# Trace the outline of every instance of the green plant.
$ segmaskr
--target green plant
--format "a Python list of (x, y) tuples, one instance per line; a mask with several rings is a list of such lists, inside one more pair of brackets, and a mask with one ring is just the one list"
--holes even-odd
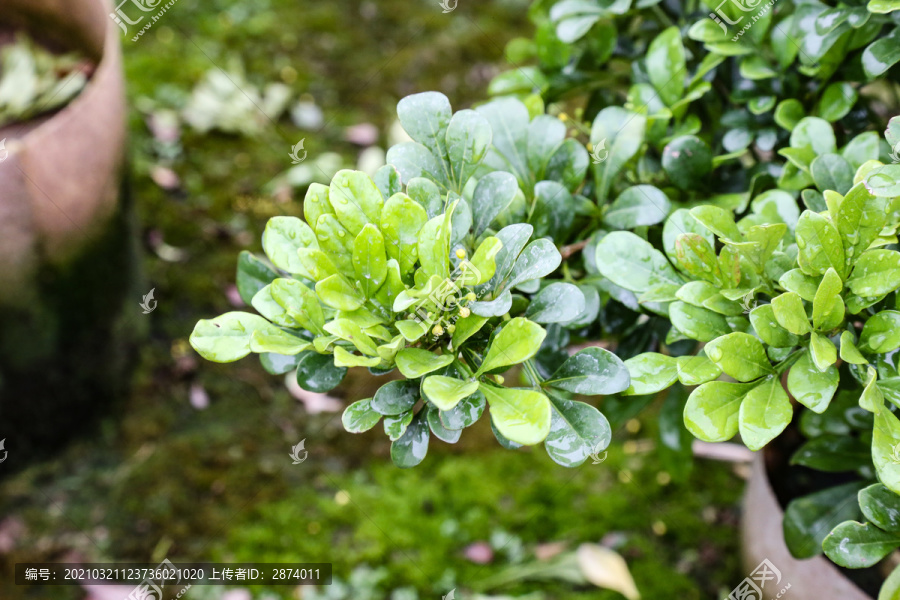
[[(373, 397), (349, 405), (343, 419), (346, 430), (358, 433), (372, 428), (384, 417), (385, 430), (392, 440), (392, 459), (400, 466), (415, 466), (425, 457), (430, 434), (454, 444), (464, 429), (478, 420), (488, 403), (496, 437), (508, 447), (546, 442), (547, 451), (558, 462), (574, 466), (610, 442), (609, 423), (594, 407), (568, 399), (572, 393), (609, 394), (628, 387), (627, 371), (621, 361), (605, 349), (589, 348), (564, 361), (551, 376), (542, 379), (532, 361), (548, 333), (539, 324), (576, 322), (585, 310), (585, 297), (576, 285), (560, 282), (541, 285), (541, 279), (556, 270), (562, 258), (553, 243), (543, 238), (531, 241), (533, 226), (514, 223), (495, 232), (492, 228), (516, 193), (497, 194), (510, 179), (485, 175), (472, 187), (471, 204), (452, 190), (462, 190), (490, 145), (491, 129), (473, 111), (464, 111), (436, 128), (442, 135), (431, 147), (447, 170), (428, 170), (447, 192), (430, 179), (412, 177), (402, 193), (398, 173), (391, 165), (381, 170), (374, 181), (361, 172), (339, 171), (329, 187), (312, 185), (304, 202), (305, 219), (278, 216), (269, 221), (262, 241), (271, 266), (247, 253), (240, 255), (237, 279), (239, 292), (262, 316), (235, 311), (197, 324), (190, 338), (194, 348), (210, 361), (231, 362), (256, 351), (271, 372), (286, 372), (296, 367), (297, 382), (305, 389), (324, 393), (339, 384), (349, 367), (366, 367), (378, 375), (397, 369), (405, 379), (385, 383)], [(408, 129), (432, 130), (431, 96), (404, 121)], [(528, 388), (504, 388), (499, 373), (521, 363), (530, 383)], [(422, 146), (407, 146), (398, 151), (430, 165)], [(536, 291), (531, 299), (510, 293), (515, 287), (527, 287)], [(398, 161), (406, 173), (419, 163)]]
[[(796, 500), (787, 508), (784, 537), (795, 556), (809, 557), (824, 549), (833, 560), (846, 567), (871, 566), (900, 544), (896, 527), (875, 515), (874, 500), (894, 510), (900, 507), (900, 423), (892, 408), (900, 405), (900, 378), (894, 359), (900, 346), (900, 316), (897, 291), (900, 286), (900, 252), (895, 248), (900, 224), (900, 165), (877, 161), (884, 147), (866, 133), (852, 139), (838, 155), (830, 124), (809, 117), (797, 124), (785, 154), (798, 164), (798, 187), (815, 182), (819, 190), (803, 190), (809, 208), (798, 215), (794, 198), (786, 191), (774, 189), (755, 198), (749, 214), (735, 223), (731, 211), (710, 204), (672, 215), (666, 225), (678, 223), (688, 232), (663, 237), (665, 254), (631, 232), (613, 232), (602, 238), (596, 248), (598, 269), (616, 284), (652, 300), (672, 322), (669, 341), (686, 340), (705, 343), (696, 355), (675, 356), (648, 352), (627, 360), (633, 386), (625, 394), (654, 394), (677, 382), (694, 387), (684, 407), (684, 423), (692, 435), (709, 442), (726, 441), (739, 433), (747, 447), (758, 451), (783, 432), (795, 416), (791, 397), (817, 416), (816, 426), (800, 425), (809, 439), (795, 454), (793, 463), (827, 471), (855, 470), (861, 479)], [(860, 492), (860, 503), (871, 524), (842, 523), (825, 539), (826, 531), (810, 517), (853, 496), (875, 475), (884, 487)], [(900, 118), (893, 119), (886, 135), (890, 148), (900, 143)], [(856, 514), (855, 505), (849, 505), (831, 525)], [(871, 414), (847, 413), (848, 401)], [(838, 408), (828, 413), (833, 400)]]

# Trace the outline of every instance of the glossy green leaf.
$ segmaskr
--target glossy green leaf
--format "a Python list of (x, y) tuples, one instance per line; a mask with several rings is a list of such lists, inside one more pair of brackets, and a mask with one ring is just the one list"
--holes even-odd
[(865, 252), (860, 256), (847, 281), (847, 287), (860, 296), (882, 296), (900, 287), (900, 252), (884, 249), (873, 249)]
[(419, 399), (419, 386), (416, 381), (404, 380), (399, 380), (386, 383), (379, 388), (371, 402), (371, 409), (382, 415), (399, 415), (411, 410)]
[(605, 202), (614, 179), (637, 153), (643, 143), (646, 124), (646, 117), (617, 106), (610, 106), (600, 111), (593, 122), (590, 139), (593, 148), (606, 148), (607, 158), (599, 164), (594, 164), (594, 172), (597, 185), (596, 195), (599, 202)]
[(380, 421), (382, 415), (371, 408), (371, 399), (365, 399), (350, 404), (344, 411), (342, 415), (342, 423), (345, 430), (351, 433), (362, 433), (371, 429)]
[(440, 421), (447, 429), (454, 430), (460, 430), (470, 426), (480, 419), (486, 405), (486, 399), (480, 391), (462, 400), (452, 410), (440, 412)]
[(791, 368), (788, 376), (787, 387), (792, 396), (809, 409), (817, 413), (823, 413), (828, 406), (838, 386), (839, 376), (837, 369), (833, 366), (827, 368), (824, 372), (819, 370), (813, 363), (810, 352), (805, 351)]
[(523, 283), (549, 275), (558, 268), (561, 263), (561, 256), (555, 245), (549, 239), (539, 239), (528, 244), (517, 259), (509, 275), (505, 288), (511, 288)]
[(439, 409), (443, 411), (451, 410), (463, 399), (478, 391), (478, 385), (476, 381), (467, 382), (455, 378), (437, 375), (427, 376), (423, 381), (422, 390), (426, 397)]
[(399, 415), (384, 416), (383, 425), (385, 433), (392, 442), (397, 440), (402, 437), (413, 420), (414, 414), (411, 410)]
[(304, 217), (307, 224), (314, 229), (319, 219), (323, 214), (330, 214), (335, 215), (334, 210), (330, 203), (328, 198), (329, 192), (329, 187), (318, 183), (311, 183), (307, 191), (303, 204)]
[(669, 315), (673, 326), (679, 331), (688, 337), (703, 342), (709, 342), (723, 335), (730, 333), (731, 329), (724, 316), (704, 308), (694, 306), (681, 301), (671, 303), (669, 310)]
[(614, 354), (604, 349), (597, 347), (592, 347), (580, 351), (566, 360), (546, 382), (548, 385), (574, 393), (588, 395), (606, 395), (619, 393), (629, 388), (630, 382), (629, 372), (625, 364)]
[(900, 545), (900, 534), (886, 532), (881, 530), (869, 523), (864, 524), (853, 521), (847, 521), (836, 526), (823, 541), (823, 548), (826, 555), (834, 562), (840, 566), (847, 568), (858, 568), (871, 567)]
[(190, 338), (190, 345), (204, 358), (213, 362), (225, 363), (235, 361), (248, 355), (251, 351), (251, 338), (254, 331), (281, 331), (261, 316), (243, 312), (233, 311), (210, 320), (200, 320), (195, 326)]
[(681, 99), (685, 89), (686, 64), (685, 59), (685, 50), (683, 45), (680, 31), (678, 27), (670, 27), (658, 35), (649, 45), (645, 59), (648, 77), (666, 105), (671, 106)]
[(678, 187), (682, 189), (695, 189), (710, 172), (713, 167), (713, 158), (712, 151), (708, 144), (696, 136), (688, 135), (678, 137), (672, 141), (664, 148), (662, 156), (662, 166), (671, 181)]
[(279, 277), (279, 273), (247, 251), (242, 251), (239, 255), (237, 263), (236, 286), (241, 299), (247, 304), (251, 304), (254, 296), (264, 287)]
[(821, 281), (821, 277), (807, 275), (799, 269), (791, 269), (783, 274), (779, 279), (779, 284), (785, 289), (798, 295), (804, 300), (812, 302), (814, 299)]
[(429, 351), (415, 348), (407, 348), (398, 352), (396, 359), (396, 364), (400, 371), (404, 376), (412, 379), (417, 378), (442, 368), (452, 363), (454, 359), (453, 354), (437, 355)]
[(645, 292), (655, 286), (662, 284), (681, 285), (683, 281), (662, 253), (647, 242), (631, 232), (613, 232), (602, 238), (596, 248), (596, 264), (601, 273), (615, 284), (635, 292)]
[(678, 375), (677, 362), (675, 358), (657, 353), (644, 353), (624, 361), (630, 375), (630, 387), (626, 390), (625, 395), (642, 395), (653, 394), (669, 387), (677, 380)]
[(845, 195), (853, 185), (854, 170), (848, 161), (838, 154), (832, 153), (817, 156), (810, 165), (810, 172), (816, 185), (820, 191), (832, 190)]
[(856, 437), (826, 433), (806, 441), (794, 454), (791, 459), (791, 464), (804, 466), (821, 471), (830, 472), (845, 472), (867, 467), (871, 463), (869, 446)]
[(338, 385), (346, 375), (347, 368), (335, 366), (332, 356), (313, 352), (306, 352), (301, 355), (296, 374), (296, 379), (299, 386), (305, 390), (320, 393), (328, 392)]
[(316, 234), (319, 241), (320, 248), (333, 265), (343, 272), (352, 272), (353, 268), (352, 261), (352, 251), (354, 238), (333, 214), (324, 214), (318, 219), (316, 227)]
[(520, 317), (508, 321), (499, 332), (495, 335), (480, 367), (476, 373), (476, 377), (487, 372), (521, 363), (533, 357), (537, 352), (546, 335), (546, 331), (539, 325)]
[(730, 241), (738, 242), (742, 240), (743, 236), (734, 221), (734, 217), (731, 211), (712, 205), (703, 205), (690, 210), (691, 215), (698, 221), (715, 234), (720, 237)]
[(848, 82), (834, 82), (827, 86), (823, 92), (819, 102), (818, 114), (822, 118), (830, 122), (834, 122), (838, 121), (848, 114), (857, 100), (858, 94), (854, 87)]
[(316, 236), (311, 228), (299, 218), (279, 216), (271, 218), (266, 225), (262, 241), (265, 252), (275, 266), (290, 273), (305, 273), (297, 255), (297, 249), (302, 248), (319, 248)]
[(882, 405), (875, 414), (872, 444), (872, 457), (880, 482), (896, 494), (900, 494), (900, 441), (900, 422), (887, 406)]
[(854, 336), (848, 330), (841, 333), (839, 353), (842, 360), (849, 363), (859, 365), (868, 363), (868, 361), (861, 353), (856, 345)]
[(452, 444), (458, 443), (462, 433), (461, 429), (447, 429), (440, 420), (441, 411), (432, 405), (428, 405), (425, 411), (426, 420), (432, 434), (442, 441)]
[(749, 382), (772, 373), (772, 368), (762, 343), (756, 338), (751, 335), (740, 332), (735, 332), (717, 338), (707, 343), (704, 349), (707, 356), (727, 375), (741, 382)]
[(501, 171), (494, 171), (480, 179), (474, 191), (472, 201), (472, 210), (474, 218), (473, 233), (476, 237), (480, 236), (506, 208), (510, 206), (519, 190), (517, 181), (512, 174)]
[(710, 442), (717, 442), (729, 440), (738, 432), (740, 406), (743, 398), (753, 386), (746, 384), (715, 381), (698, 386), (689, 396), (684, 413), (685, 425), (692, 434), (699, 439)]
[(541, 289), (541, 291), (533, 297), (525, 313), (525, 317), (537, 323), (560, 323), (573, 320), (585, 310), (585, 296), (577, 286), (569, 283), (555, 282)]
[(843, 283), (840, 277), (834, 269), (829, 269), (825, 274), (819, 286), (813, 302), (813, 326), (819, 330), (830, 330), (839, 326), (843, 322), (845, 307), (840, 294), (843, 288)]
[(801, 297), (797, 294), (793, 292), (787, 292), (772, 299), (771, 305), (773, 309), (774, 315), (779, 325), (791, 333), (798, 335), (803, 335), (809, 332), (810, 328), (808, 318)]
[(876, 483), (860, 491), (858, 495), (860, 508), (866, 519), (880, 529), (887, 532), (900, 533), (900, 497), (880, 483)]
[(811, 332), (810, 337), (809, 351), (814, 365), (820, 371), (825, 371), (837, 361), (837, 349), (833, 343), (826, 337), (815, 332)]
[(809, 275), (823, 275), (829, 268), (833, 268), (840, 274), (845, 273), (844, 252), (841, 237), (833, 223), (817, 213), (806, 211), (801, 216), (798, 222), (795, 234), (799, 252), (799, 265), (803, 272)]
[(786, 545), (794, 557), (801, 559), (810, 558), (822, 553), (822, 542), (831, 530), (845, 520), (856, 518), (859, 513), (856, 501), (857, 492), (864, 486), (861, 482), (853, 482), (832, 487), (791, 501), (785, 510), (783, 526)]
[(400, 437), (394, 440), (391, 446), (391, 458), (393, 463), (400, 468), (411, 468), (421, 463), (424, 459), (427, 453), (430, 435), (429, 427), (425, 419), (423, 411), (414, 417)]
[(869, 366), (867, 370), (867, 379), (862, 393), (859, 400), (859, 405), (864, 409), (876, 414), (884, 404), (884, 397), (877, 385), (877, 373), (875, 368)]
[(720, 376), (722, 372), (720, 368), (706, 356), (705, 352), (702, 349), (699, 354), (694, 356), (681, 356), (676, 359), (677, 365), (678, 378), (681, 383), (686, 386), (696, 386), (714, 380)]
[(418, 255), (418, 234), (428, 220), (427, 212), (420, 204), (404, 194), (395, 194), (385, 203), (380, 222), (380, 228), (384, 235), (384, 245), (388, 257), (397, 260), (402, 274), (410, 272), (417, 261)]
[(380, 221), (382, 209), (384, 202), (382, 195), (369, 176), (359, 171), (343, 170), (336, 173), (331, 182), (328, 197), (338, 220), (354, 238), (358, 235), (365, 225), (369, 223), (377, 225)]
[(533, 445), (545, 440), (549, 433), (552, 419), (550, 402), (546, 396), (539, 392), (527, 389), (502, 388), (480, 383), (480, 389), (491, 408), (490, 412), (492, 422), (501, 434), (508, 439), (521, 445)]
[(771, 304), (762, 304), (751, 310), (749, 317), (754, 330), (763, 342), (770, 346), (780, 348), (788, 348), (796, 346), (799, 342), (799, 337), (791, 333), (778, 324), (773, 308)]
[(585, 403), (560, 398), (550, 395), (552, 412), (550, 430), (544, 442), (548, 454), (556, 463), (569, 468), (576, 467), (583, 463), (592, 455), (596, 456), (607, 448), (611, 440), (612, 432), (608, 420), (595, 408)]
[(861, 347), (866, 350), (877, 353), (888, 353), (900, 347), (900, 311), (885, 310), (878, 313), (869, 318), (864, 325), (860, 338)]
[(375, 225), (366, 224), (355, 239), (353, 253), (353, 263), (356, 276), (357, 287), (365, 298), (371, 298), (384, 282), (387, 275), (387, 256), (385, 250), (385, 240), (379, 229)]
[(751, 450), (756, 451), (761, 449), (784, 430), (790, 422), (793, 415), (793, 408), (787, 394), (782, 387), (779, 377), (771, 374), (765, 381), (747, 392), (740, 406), (739, 417), (739, 430), (743, 441)]
[(479, 164), (484, 160), (492, 139), (492, 129), (485, 117), (473, 110), (462, 110), (453, 115), (447, 128), (446, 137), (446, 145), (452, 179), (455, 191), (461, 192)]
[(362, 306), (365, 301), (365, 297), (361, 294), (359, 289), (349, 283), (343, 276), (339, 274), (330, 276), (316, 284), (316, 292), (321, 301), (325, 304), (338, 310), (351, 311), (355, 310)]
[(639, 185), (630, 187), (623, 191), (609, 207), (603, 220), (606, 224), (615, 229), (632, 229), (636, 227), (654, 225), (664, 221), (668, 215), (671, 205), (665, 193), (652, 185)]

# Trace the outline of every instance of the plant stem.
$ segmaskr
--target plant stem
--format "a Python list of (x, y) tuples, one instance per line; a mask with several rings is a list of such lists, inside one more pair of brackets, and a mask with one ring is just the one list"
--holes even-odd
[(532, 384), (534, 388), (539, 388), (542, 382), (542, 380), (539, 375), (531, 359), (529, 359), (522, 363), (526, 373), (528, 377), (532, 380)]

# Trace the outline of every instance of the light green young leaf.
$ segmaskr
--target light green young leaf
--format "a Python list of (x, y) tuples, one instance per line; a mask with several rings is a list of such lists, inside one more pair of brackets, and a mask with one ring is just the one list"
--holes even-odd
[(876, 368), (869, 366), (867, 370), (867, 378), (865, 386), (859, 400), (860, 407), (872, 413), (877, 413), (884, 404), (884, 397), (876, 383), (878, 378)]
[(770, 375), (759, 385), (747, 392), (741, 404), (739, 414), (739, 427), (741, 438), (750, 450), (756, 451), (761, 449), (784, 430), (790, 422), (793, 414), (793, 410), (790, 400), (782, 387), (779, 377), (775, 375)]
[(349, 283), (343, 276), (338, 274), (330, 276), (316, 284), (316, 292), (320, 300), (327, 305), (338, 310), (351, 311), (356, 310), (364, 304), (365, 298), (356, 287)]
[(797, 294), (793, 292), (787, 292), (772, 299), (771, 304), (777, 322), (785, 329), (791, 333), (800, 336), (804, 335), (810, 331), (809, 321), (801, 297)]
[(261, 316), (243, 312), (234, 311), (222, 315), (211, 320), (199, 320), (190, 337), (190, 345), (204, 358), (213, 362), (226, 363), (238, 360), (248, 355), (251, 351), (251, 338), (254, 331), (275, 332), (280, 330)]
[(727, 441), (737, 433), (739, 428), (739, 414), (741, 402), (745, 395), (753, 386), (746, 384), (714, 381), (699, 386), (691, 393), (685, 406), (684, 421), (687, 428), (695, 437), (704, 441), (713, 442)]
[(318, 183), (311, 183), (308, 189), (303, 203), (304, 217), (308, 225), (314, 228), (320, 216), (324, 214), (330, 214), (335, 215), (334, 210), (328, 199), (329, 187)]
[(453, 362), (454, 358), (453, 354), (439, 355), (435, 354), (429, 351), (415, 348), (406, 348), (399, 351), (396, 357), (396, 364), (402, 374), (406, 377), (412, 379), (418, 378), (422, 376), (447, 366)]
[(546, 335), (546, 331), (538, 325), (521, 317), (517, 317), (506, 323), (500, 331), (495, 335), (480, 367), (475, 374), (476, 378), (482, 374), (497, 369), (521, 363), (533, 357), (537, 352)]
[(874, 429), (872, 443), (872, 457), (880, 482), (896, 494), (900, 494), (900, 464), (894, 458), (897, 454), (896, 449), (900, 443), (900, 420), (883, 404), (875, 414)]
[(535, 390), (503, 388), (480, 383), (479, 389), (484, 395), (491, 408), (490, 412), (492, 423), (505, 438), (522, 445), (534, 445), (543, 441), (549, 434), (551, 423), (551, 407), (548, 397)]
[(309, 248), (318, 249), (319, 245), (311, 228), (299, 218), (293, 217), (280, 216), (271, 218), (266, 225), (262, 240), (264, 251), (275, 266), (290, 273), (306, 274), (297, 255), (297, 250), (301, 248)]
[(676, 358), (677, 366), (678, 378), (681, 383), (686, 386), (696, 386), (714, 380), (720, 376), (722, 372), (720, 368), (708, 358), (702, 349), (700, 353), (694, 356), (683, 356)]
[(703, 342), (709, 342), (723, 335), (730, 333), (731, 329), (724, 316), (704, 308), (696, 307), (681, 301), (671, 303), (669, 307), (669, 316), (673, 326), (679, 331), (688, 337)]
[(758, 306), (751, 311), (749, 315), (752, 326), (757, 334), (763, 341), (770, 346), (778, 348), (790, 348), (796, 346), (799, 342), (799, 337), (791, 333), (778, 324), (773, 308), (771, 304), (764, 304)]
[(825, 371), (837, 361), (837, 349), (830, 339), (815, 332), (810, 332), (810, 342), (809, 347), (812, 359), (814, 364), (819, 371)]
[(451, 377), (433, 375), (425, 378), (422, 385), (422, 390), (427, 398), (442, 411), (451, 410), (463, 399), (478, 391), (478, 381), (467, 382)]
[(704, 348), (706, 355), (727, 375), (741, 382), (752, 381), (774, 372), (761, 342), (751, 335), (740, 332), (735, 332), (710, 341)]
[(357, 287), (365, 298), (371, 298), (384, 282), (387, 275), (387, 257), (385, 251), (384, 237), (375, 225), (366, 224), (357, 236), (354, 243), (353, 256), (354, 269), (357, 279)]
[(343, 170), (336, 173), (331, 182), (328, 197), (338, 220), (349, 233), (355, 238), (367, 223), (371, 223), (377, 225), (380, 221), (382, 208), (384, 203), (383, 197), (369, 176), (360, 171)]
[(426, 211), (420, 204), (404, 194), (395, 194), (385, 203), (380, 220), (380, 228), (384, 235), (385, 249), (388, 257), (397, 260), (402, 274), (410, 273), (418, 258), (418, 236), (428, 219)]
[(607, 158), (599, 164), (594, 165), (595, 180), (597, 184), (596, 195), (599, 203), (605, 203), (613, 181), (623, 168), (637, 153), (644, 141), (646, 118), (642, 115), (637, 114), (620, 107), (612, 106), (599, 111), (593, 122), (590, 141), (594, 149), (605, 148)]
[(835, 225), (819, 214), (806, 210), (801, 216), (798, 222), (795, 234), (799, 252), (798, 260), (801, 269), (808, 275), (823, 275), (829, 268), (833, 268), (840, 274), (846, 273), (845, 257), (841, 237)]
[(900, 252), (884, 249), (873, 249), (862, 253), (847, 281), (847, 285), (855, 294), (865, 297), (875, 297), (882, 296), (900, 287)]
[(644, 353), (624, 361), (630, 375), (630, 385), (623, 395), (644, 395), (656, 393), (671, 386), (678, 377), (677, 362), (675, 358), (657, 353)]
[(788, 377), (787, 386), (792, 396), (809, 409), (816, 413), (821, 413), (825, 411), (832, 399), (839, 383), (839, 374), (837, 368), (833, 366), (828, 367), (824, 372), (818, 369), (813, 362), (810, 352), (805, 350), (795, 364), (791, 367)]
[(861, 347), (866, 351), (877, 353), (888, 353), (900, 347), (900, 312), (891, 310), (885, 310), (874, 315), (867, 320), (863, 328), (860, 338)]
[(860, 352), (855, 343), (854, 335), (849, 331), (845, 331), (841, 333), (839, 353), (842, 360), (849, 363), (859, 365), (868, 364), (868, 361)]
[(824, 275), (813, 301), (813, 325), (816, 330), (828, 331), (840, 326), (844, 318), (845, 308), (843, 300), (840, 295), (843, 288), (843, 283), (837, 272), (830, 268)]

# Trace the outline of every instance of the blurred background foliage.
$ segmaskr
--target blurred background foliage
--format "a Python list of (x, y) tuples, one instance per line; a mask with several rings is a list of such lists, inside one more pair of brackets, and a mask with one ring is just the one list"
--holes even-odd
[[(291, 147), (303, 138), (310, 164), (325, 156), (335, 167), (356, 167), (367, 147), (387, 147), (397, 101), (412, 92), (440, 89), (458, 109), (484, 98), (488, 82), (505, 68), (504, 45), (516, 36), (531, 36), (526, 0), (460, 2), (456, 11), (444, 15), (437, 1), (214, 0), (201, 3), (179, 2), (139, 40), (123, 39), (130, 111), (130, 187), (136, 199), (142, 228), (148, 291), (153, 286), (159, 307), (146, 318), (150, 328), (131, 393), (100, 423), (80, 427), (77, 439), (51, 460), (29, 464), (11, 453), (0, 488), (0, 598), (81, 599), (87, 592), (73, 587), (38, 587), (31, 596), (11, 583), (16, 561), (236, 561), (333, 562), (336, 584), (330, 588), (249, 590), (253, 598), (436, 598), (455, 588), (530, 598), (621, 598), (620, 593), (558, 581), (520, 581), (516, 569), (584, 542), (602, 543), (623, 555), (643, 597), (709, 598), (727, 593), (741, 578), (735, 529), (741, 481), (728, 465), (703, 461), (691, 472), (675, 472), (656, 439), (657, 406), (635, 421), (638, 400), (603, 399), (601, 407), (618, 432), (606, 461), (571, 471), (557, 466), (540, 452), (499, 449), (484, 420), (456, 446), (435, 443), (424, 465), (400, 471), (389, 462), (389, 442), (377, 432), (354, 436), (344, 434), (332, 400), (307, 394), (298, 399), (251, 357), (229, 367), (199, 362), (186, 340), (196, 320), (229, 310), (240, 301), (233, 287), (236, 254), (243, 249), (258, 251), (260, 235), (269, 216), (301, 214), (302, 182), (310, 170), (289, 172)], [(200, 132), (176, 119), (203, 78), (223, 73), (243, 91), (284, 83), (293, 96), (282, 116), (242, 133)], [(310, 457), (301, 465), (290, 464), (289, 449), (303, 438)], [(225, 589), (193, 587), (187, 594), (200, 600), (221, 599)], [(347, 381), (332, 395), (353, 398), (355, 381)]]

